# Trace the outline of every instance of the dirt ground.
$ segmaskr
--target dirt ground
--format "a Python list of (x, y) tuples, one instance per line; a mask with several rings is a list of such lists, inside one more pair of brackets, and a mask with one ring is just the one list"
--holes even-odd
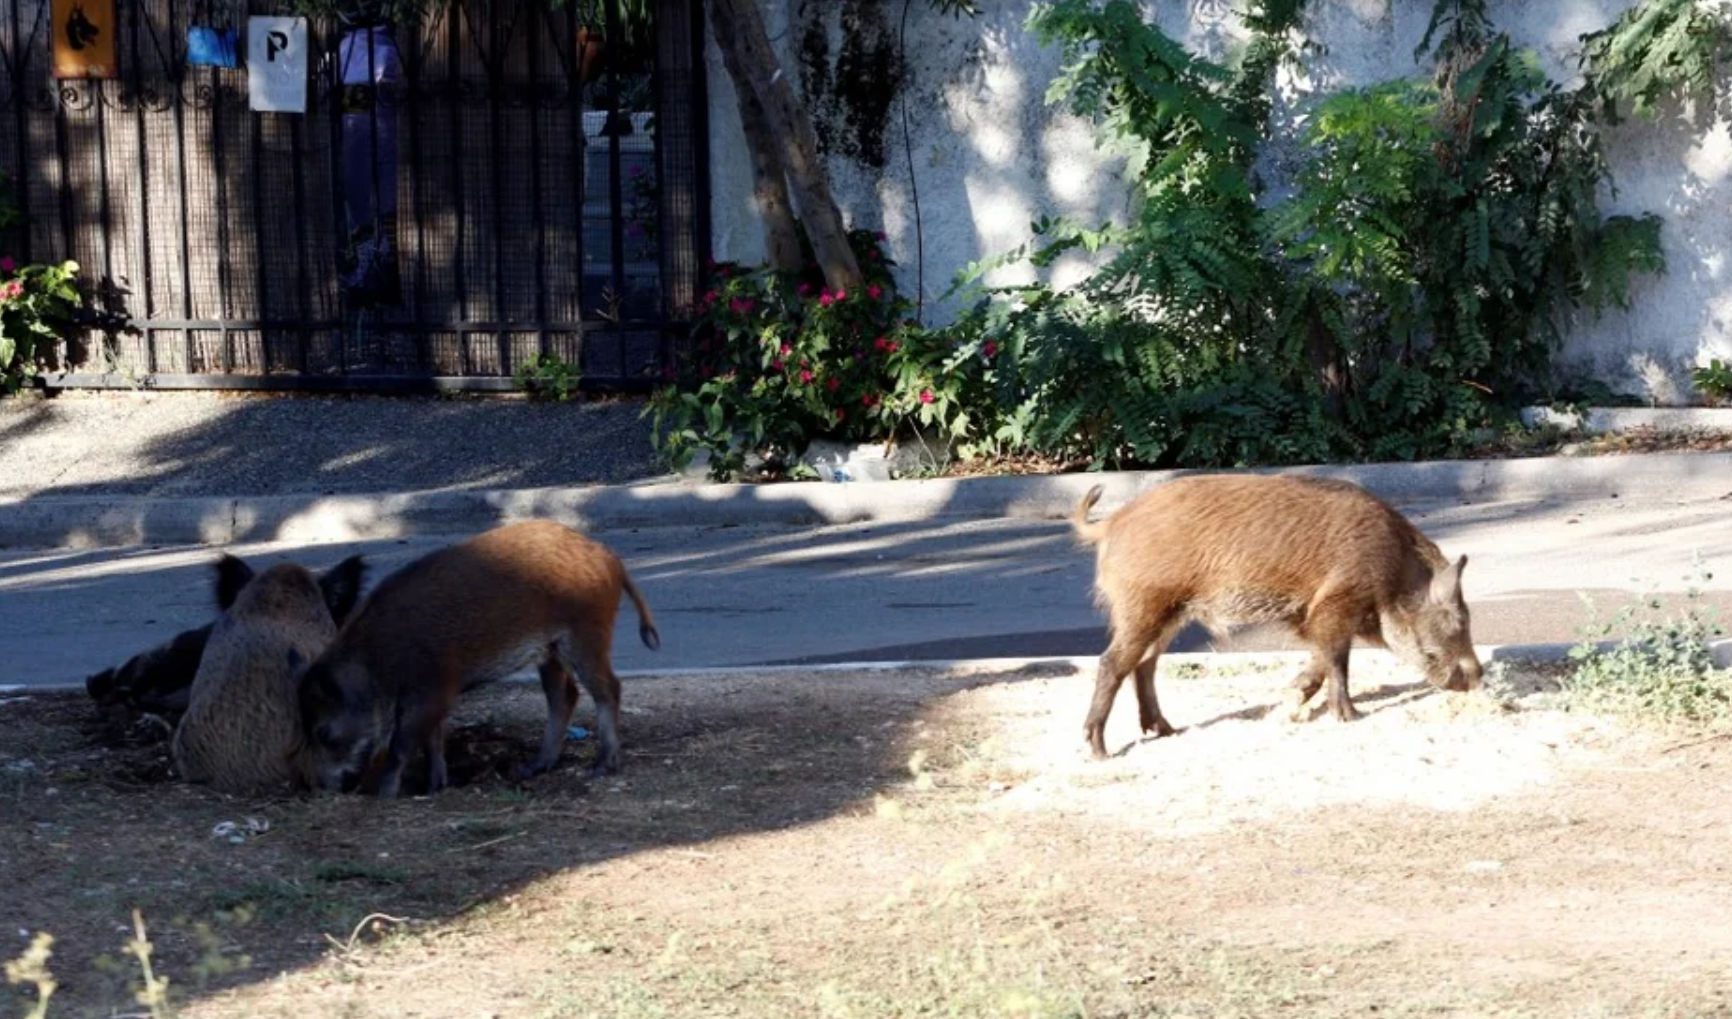
[[(169, 781), (161, 737), (100, 722), (79, 695), (0, 696), (0, 957), (18, 956), (36, 931), (54, 934), (55, 1016), (136, 1014), (137, 966), (120, 952), (139, 909), (181, 1016), (1034, 1016), (1732, 1016), (1732, 743), (1698, 734), (1641, 729), (1560, 710), (1541, 673), (1517, 669), (1488, 694), (1434, 694), (1395, 669), (1355, 668), (1360, 723), (1274, 718), (1288, 669), (1163, 667), (1162, 702), (1179, 735), (1141, 741), (1127, 693), (1108, 727), (1117, 758), (1090, 762), (1080, 726), (1091, 677), (1064, 666), (1011, 673), (916, 671), (667, 677), (627, 684), (625, 775), (591, 782), (583, 773), (593, 742), (571, 744), (563, 768), (522, 786), (501, 777), (539, 735), (540, 691), (508, 685), (471, 695), (453, 737), (453, 791), (386, 803), (344, 796), (239, 800)], [(23, 1014), (31, 994), (0, 988), (0, 1015)]]

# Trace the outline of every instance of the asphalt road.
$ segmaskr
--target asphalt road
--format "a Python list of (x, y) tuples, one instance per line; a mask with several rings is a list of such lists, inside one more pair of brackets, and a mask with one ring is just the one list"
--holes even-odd
[[(664, 648), (655, 654), (639, 645), (629, 608), (622, 611), (615, 665), (624, 670), (829, 662), (1096, 654), (1104, 644), (1102, 620), (1091, 603), (1092, 553), (1075, 545), (1062, 522), (995, 522), (794, 528), (655, 529), (598, 535), (623, 555), (658, 617)], [(1589, 615), (1579, 595), (1588, 594), (1606, 615), (1637, 596), (1657, 591), (1677, 597), (1691, 584), (1696, 556), (1714, 576), (1699, 584), (1725, 619), (1732, 617), (1732, 505), (1724, 501), (1672, 502), (1654, 495), (1563, 504), (1502, 503), (1407, 507), (1412, 517), (1450, 553), (1471, 556), (1465, 580), (1478, 643), (1547, 643), (1575, 640)], [(210, 547), (19, 552), (0, 553), (0, 684), (70, 684), (211, 617)], [(265, 563), (286, 557), (319, 568), (358, 551), (371, 557), (375, 579), (448, 539), (414, 539), (348, 545), (247, 545), (231, 551)], [(1187, 631), (1175, 649), (1268, 649), (1292, 646), (1278, 634), (1250, 633), (1220, 641)]]

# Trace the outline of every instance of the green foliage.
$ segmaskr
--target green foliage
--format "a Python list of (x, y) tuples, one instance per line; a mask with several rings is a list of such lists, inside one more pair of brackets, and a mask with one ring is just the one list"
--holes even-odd
[(82, 301), (76, 284), (79, 267), (76, 262), (69, 261), (55, 265), (18, 265), (9, 257), (0, 257), (0, 393), (13, 393), (36, 377), (56, 340), (72, 326)]
[(566, 361), (554, 355), (537, 353), (518, 366), (514, 374), (514, 381), (533, 396), (564, 402), (574, 398), (578, 395), (581, 384), (581, 368), (579, 364)]
[[(1436, 65), (1428, 80), (1401, 80), (1324, 97), (1307, 118), (1291, 193), (1274, 202), (1250, 169), (1267, 126), (1274, 70), (1304, 50), (1298, 31), (1304, 0), (1260, 0), (1245, 10), (1253, 38), (1236, 69), (1191, 54), (1126, 0), (1055, 0), (1036, 6), (1028, 28), (1063, 52), (1064, 68), (1047, 95), (1098, 124), (1105, 143), (1127, 156), (1132, 203), (1124, 222), (1092, 229), (1043, 220), (1030, 245), (967, 269), (958, 282), (979, 299), (957, 328), (963, 336), (994, 335), (1010, 356), (995, 376), (999, 405), (1010, 409), (993, 435), (1009, 445), (1061, 456), (1086, 455), (1098, 463), (1215, 466), (1336, 458), (1400, 459), (1460, 452), (1528, 392), (1551, 388), (1550, 361), (1567, 315), (1628, 304), (1634, 274), (1663, 271), (1658, 217), (1606, 217), (1597, 202), (1610, 180), (1599, 142), (1594, 84), (1572, 91), (1546, 79), (1535, 60), (1489, 23), (1485, 0), (1439, 0), (1420, 51)], [(1039, 283), (989, 289), (979, 284), (990, 270), (1021, 261), (1040, 269), (1073, 252), (1092, 256), (1100, 268), (1062, 293)]]
[(1719, 81), (1719, 58), (1732, 36), (1732, 26), (1725, 4), (1693, 0), (1645, 0), (1626, 11), (1607, 29), (1584, 36), (1581, 61), (1593, 98), (1602, 105), (1604, 117), (1614, 123), (1625, 106), (1639, 115), (1650, 116), (1664, 99), (1681, 96), (1699, 99), (1711, 96)]
[(1732, 366), (1717, 358), (1711, 359), (1709, 365), (1696, 367), (1692, 374), (1694, 385), (1712, 400), (1722, 404), (1732, 397)]
[(710, 452), (710, 476), (723, 481), (742, 472), (750, 455), (762, 460), (767, 473), (786, 474), (812, 438), (830, 437), (846, 441), (882, 441), (909, 430), (930, 428), (964, 443), (976, 440), (983, 413), (968, 403), (985, 393), (992, 358), (978, 345), (963, 345), (917, 326), (908, 301), (897, 295), (879, 235), (855, 230), (849, 236), (865, 275), (864, 285), (852, 291), (829, 291), (816, 267), (798, 276), (725, 264), (713, 267), (717, 286), (702, 297), (704, 318), (691, 354), (649, 404), (658, 446), (676, 466), (684, 466), (699, 449)]
[[(1723, 722), (1732, 718), (1732, 671), (1715, 667), (1711, 641), (1723, 633), (1711, 607), (1700, 606), (1701, 591), (1693, 585), (1686, 593), (1683, 606), (1670, 610), (1661, 599), (1652, 597), (1624, 606), (1608, 621), (1591, 620), (1580, 643), (1569, 652), (1576, 665), (1563, 685), (1572, 700), (1591, 710), (1607, 710), (1663, 720), (1694, 723)], [(1615, 636), (1620, 638), (1610, 650), (1601, 650), (1596, 642)], [(1698, 582), (1710, 580), (1709, 574), (1699, 573)]]

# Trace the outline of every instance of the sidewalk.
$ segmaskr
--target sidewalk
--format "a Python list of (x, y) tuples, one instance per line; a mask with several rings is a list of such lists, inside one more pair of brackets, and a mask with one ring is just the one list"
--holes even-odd
[(553, 404), (503, 398), (433, 397), (399, 398), (181, 392), (66, 392), (52, 398), (0, 400), (0, 501), (57, 496), (169, 498), (299, 496), (430, 489), (513, 488), (620, 483), (663, 474), (650, 445), (648, 421), (640, 419), (641, 401)]
[[(886, 523), (1064, 517), (1093, 483), (1106, 484), (1105, 509), (1170, 476), (1173, 472), (1130, 472), (841, 484), (713, 485), (679, 482), (657, 465), (636, 403), (551, 405), (501, 401), (222, 397), (200, 394), (68, 395), (52, 400), (0, 403), (0, 547), (111, 547), (275, 541), (310, 544), (473, 533), (510, 520), (543, 516), (599, 533), (629, 528)], [(1381, 464), (1289, 470), (1353, 480), (1397, 503), (1629, 499), (1706, 500), (1732, 495), (1732, 452)]]

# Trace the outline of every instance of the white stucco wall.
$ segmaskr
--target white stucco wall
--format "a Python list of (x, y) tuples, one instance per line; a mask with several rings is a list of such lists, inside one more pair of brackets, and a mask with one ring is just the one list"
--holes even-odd
[[(1042, 48), (1022, 29), (1030, 0), (993, 0), (980, 18), (958, 21), (933, 12), (926, 0), (912, 0), (907, 37), (910, 140), (920, 199), (928, 321), (942, 321), (955, 310), (937, 301), (961, 266), (1026, 241), (1031, 220), (1046, 213), (1099, 222), (1123, 208), (1126, 194), (1113, 159), (1096, 149), (1090, 127), (1043, 100), (1059, 64), (1057, 51)], [(1561, 358), (1566, 366), (1663, 404), (1689, 400), (1689, 369), (1711, 357), (1732, 358), (1732, 131), (1723, 121), (1699, 131), (1674, 118), (1629, 122), (1608, 132), (1608, 149), (1619, 191), (1605, 203), (1609, 211), (1662, 214), (1669, 273), (1638, 282), (1634, 309), (1572, 322)], [(1283, 82), (1295, 100), (1284, 116), (1303, 111), (1305, 93), (1425, 72), (1412, 58), (1430, 12), (1431, 0), (1313, 0), (1306, 30), (1325, 49)], [(751, 175), (730, 81), (712, 42), (709, 55), (713, 245), (717, 258), (760, 261), (764, 244), (751, 199)], [(900, 121), (893, 106), (883, 170), (834, 156), (830, 164), (838, 199), (850, 224), (885, 229), (907, 293), (915, 293), (916, 235)], [(1503, 0), (1494, 4), (1495, 23), (1540, 55), (1553, 78), (1573, 81), (1578, 36), (1604, 26), (1634, 0)], [(1233, 51), (1244, 37), (1229, 0), (1160, 0), (1152, 6), (1166, 31), (1216, 58)], [(843, 6), (833, 0), (762, 0), (773, 39), (797, 85), (797, 17), (803, 3), (825, 11)], [(1078, 258), (1056, 264), (1051, 276), (1062, 285), (1087, 269)], [(902, 3), (884, 0), (883, 12), (893, 29)], [(1028, 270), (1004, 269), (1001, 280)]]

